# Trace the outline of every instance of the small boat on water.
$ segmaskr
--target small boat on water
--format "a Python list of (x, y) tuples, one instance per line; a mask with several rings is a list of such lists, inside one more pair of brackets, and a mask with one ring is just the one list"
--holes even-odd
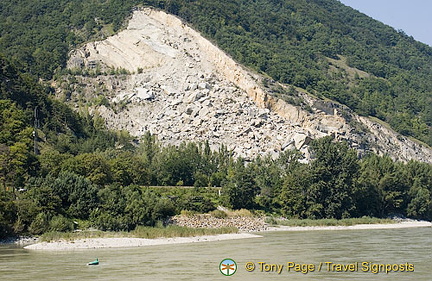
[(93, 261), (88, 263), (87, 265), (99, 265), (99, 262), (97, 257), (96, 260)]

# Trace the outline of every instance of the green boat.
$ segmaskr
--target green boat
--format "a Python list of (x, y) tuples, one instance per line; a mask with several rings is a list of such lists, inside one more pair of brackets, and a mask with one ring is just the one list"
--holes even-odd
[(97, 257), (96, 260), (93, 261), (88, 263), (88, 265), (99, 265), (99, 262)]

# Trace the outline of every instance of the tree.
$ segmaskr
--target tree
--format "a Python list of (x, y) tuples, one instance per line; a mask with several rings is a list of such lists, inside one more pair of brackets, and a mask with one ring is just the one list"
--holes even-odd
[(103, 230), (115, 230), (113, 231), (125, 230), (129, 231), (140, 225), (149, 226), (153, 226), (159, 221), (163, 221), (169, 216), (173, 215), (175, 208), (173, 204), (170, 200), (157, 197), (156, 195), (149, 192), (142, 192), (140, 187), (133, 185), (125, 187), (121, 187), (117, 185), (110, 185), (100, 190), (98, 194), (100, 202), (99, 207), (93, 210), (91, 214), (91, 220), (95, 226)]
[(235, 209), (247, 208), (249, 209), (254, 207), (254, 202), (255, 198), (259, 191), (259, 189), (256, 185), (251, 168), (245, 166), (244, 159), (238, 158), (232, 165), (228, 170), (227, 178), (222, 185), (222, 191), (224, 194), (225, 199), (229, 206)]
[(8, 182), (12, 186), (12, 190), (19, 186), (23, 186), (24, 177), (26, 173), (29, 168), (29, 163), (30, 155), (28, 146), (24, 143), (18, 142), (13, 145), (7, 146), (0, 143), (0, 174), (4, 189), (6, 190)]
[(360, 214), (372, 215), (382, 217), (392, 214), (404, 214), (407, 202), (407, 197), (408, 183), (403, 171), (403, 165), (394, 162), (387, 156), (382, 157), (373, 154), (362, 159), (358, 181), (359, 192), (358, 195), (358, 201), (361, 205)]
[(55, 176), (57, 176), (60, 172), (61, 171), (63, 162), (73, 157), (72, 155), (68, 154), (63, 154), (56, 150), (50, 150), (46, 151), (43, 151), (38, 157), (40, 164), (40, 175), (44, 177), (48, 175), (49, 174)]
[(164, 185), (177, 185), (177, 183), (183, 182), (183, 185), (192, 186), (195, 181), (194, 176), (196, 172), (202, 165), (202, 154), (196, 143), (183, 143), (179, 146), (170, 146), (163, 148), (157, 158), (154, 158), (153, 167), (157, 168), (158, 183)]
[(346, 143), (334, 142), (332, 137), (325, 137), (314, 141), (311, 144), (312, 152), (315, 158), (310, 166), (310, 186), (307, 195), (306, 203), (308, 207), (308, 216), (315, 218), (338, 218), (349, 217), (353, 215), (355, 210), (354, 197), (354, 180), (356, 177), (359, 169), (357, 155), (355, 150), (349, 148)]
[(63, 210), (64, 208), (66, 214), (70, 217), (81, 219), (87, 219), (89, 216), (91, 211), (98, 206), (97, 197), (97, 187), (94, 185), (87, 179), (82, 176), (69, 172), (61, 172), (57, 177), (49, 176), (45, 179), (43, 185), (45, 186), (49, 186), (61, 200)]
[(8, 100), (0, 100), (0, 178), (5, 191), (8, 184), (14, 189), (18, 186), (21, 186), (25, 176), (30, 169), (31, 155), (30, 156), (31, 138), (31, 133), (32, 129), (26, 125), (27, 119), (23, 111), (17, 108), (16, 104)]
[(98, 208), (92, 210), (90, 217), (90, 219), (94, 225), (96, 227), (102, 230), (107, 230), (116, 231), (129, 229), (128, 228), (127, 224), (124, 223), (123, 218), (124, 210), (126, 206), (126, 200), (119, 185), (115, 184), (113, 185), (109, 185), (103, 188), (98, 191), (98, 201), (100, 202)]
[(411, 188), (409, 194), (412, 198), (407, 208), (407, 215), (414, 218), (421, 219), (432, 220), (432, 195), (430, 191), (426, 188), (422, 188), (417, 186)]
[(417, 162), (415, 161), (411, 161), (406, 164), (404, 171), (410, 188), (408, 192), (409, 201), (407, 208), (407, 215), (414, 218), (432, 220), (432, 167), (430, 164)]
[(282, 186), (281, 192), (278, 197), (279, 202), (280, 206), (280, 210), (283, 215), (290, 218), (307, 218), (309, 213), (307, 202), (308, 189), (310, 188), (311, 172), (308, 164), (299, 164), (295, 169), (291, 169), (289, 173), (284, 177), (284, 182)]
[(269, 155), (263, 158), (259, 157), (249, 164), (251, 169), (254, 176), (254, 180), (256, 185), (259, 190), (259, 195), (257, 198), (257, 203), (261, 206), (267, 211), (271, 211), (279, 207), (275, 201), (276, 195), (280, 193), (281, 188), (283, 180), (284, 172), (283, 166), (279, 164), (277, 160), (273, 160)]
[(76, 173), (85, 177), (95, 184), (102, 185), (110, 183), (112, 178), (111, 173), (110, 167), (106, 159), (99, 153), (84, 153), (78, 155), (63, 162), (62, 167), (62, 171), (67, 171), (71, 172)]
[(17, 219), (17, 215), (16, 217), (17, 212), (16, 205), (8, 195), (0, 194), (0, 239), (12, 236), (14, 234), (14, 230), (13, 227)]

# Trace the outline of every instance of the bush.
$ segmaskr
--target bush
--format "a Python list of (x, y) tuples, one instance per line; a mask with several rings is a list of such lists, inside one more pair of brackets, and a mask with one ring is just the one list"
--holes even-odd
[(120, 221), (120, 215), (116, 216), (111, 215), (107, 212), (102, 212), (98, 210), (93, 211), (90, 216), (92, 224), (97, 228), (103, 231), (117, 231), (126, 229), (122, 225)]
[(234, 217), (253, 217), (253, 215), (249, 210), (245, 209), (239, 209), (241, 210), (237, 210), (229, 212), (229, 216)]
[(188, 210), (195, 211), (201, 213), (206, 213), (208, 212), (216, 209), (215, 205), (209, 199), (199, 195), (191, 195), (193, 196), (188, 196), (184, 198), (184, 201), (183, 208)]
[(265, 222), (266, 223), (270, 225), (277, 225), (278, 223), (278, 221), (273, 217), (266, 217)]
[(214, 217), (217, 218), (227, 218), (228, 216), (228, 214), (221, 210), (213, 210), (215, 211), (211, 211), (209, 214)]
[(175, 207), (173, 203), (169, 200), (167, 199), (160, 199), (154, 204), (152, 212), (151, 210), (151, 215), (153, 222), (152, 224), (154, 224), (158, 222), (158, 221), (162, 221), (166, 219), (171, 216), (175, 215)]
[(150, 192), (142, 192), (141, 188), (133, 185), (125, 187), (121, 187), (117, 185), (110, 185), (99, 191), (99, 197), (100, 203), (99, 208), (93, 210), (90, 216), (90, 219), (94, 226), (102, 230), (108, 230), (117, 231), (122, 230), (129, 231), (135, 229), (137, 225), (149, 226), (153, 226), (159, 221), (163, 221), (175, 214), (175, 207), (172, 201), (166, 198), (162, 198)]
[(49, 227), (49, 216), (47, 213), (43, 213), (44, 212), (37, 214), (37, 215), (32, 223), (30, 224), (29, 229), (30, 233), (33, 234), (38, 235), (43, 233), (47, 231)]
[(189, 210), (181, 210), (180, 215), (188, 217), (191, 217), (197, 214), (198, 214), (198, 212)]
[(70, 220), (60, 215), (57, 216), (53, 217), (49, 223), (49, 229), (50, 231), (59, 232), (65, 232), (72, 231), (74, 228), (73, 222)]
[(91, 222), (92, 221), (87, 220), (83, 220), (77, 219), (74, 221), (78, 224), (76, 224), (76, 229), (80, 229), (83, 230), (91, 228), (93, 226)]

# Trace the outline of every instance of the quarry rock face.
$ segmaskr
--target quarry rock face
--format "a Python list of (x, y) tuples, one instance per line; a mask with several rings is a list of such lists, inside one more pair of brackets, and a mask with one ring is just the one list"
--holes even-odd
[[(432, 163), (432, 149), (398, 134), (386, 127), (365, 117), (358, 116), (343, 105), (317, 99), (301, 90), (297, 90), (297, 95), (308, 108), (293, 105), (277, 97), (262, 82), (263, 78), (244, 68), (178, 18), (160, 11), (145, 9), (134, 12), (126, 29), (102, 41), (92, 42), (72, 52), (68, 64), (69, 69), (98, 69), (102, 75), (90, 76), (76, 75), (77, 83), (70, 97), (71, 102), (85, 99), (91, 113), (100, 115), (110, 128), (127, 130), (134, 136), (141, 136), (147, 131), (158, 136), (161, 142), (167, 144), (179, 144), (185, 141), (203, 142), (207, 140), (212, 148), (217, 149), (222, 143), (237, 156), (249, 158), (267, 154), (276, 156), (283, 151), (297, 149), (303, 153), (306, 161), (310, 159), (308, 146), (313, 139), (331, 135), (340, 140), (345, 140), (360, 153), (375, 152), (381, 155), (387, 154), (396, 160), (407, 161), (411, 159)], [(108, 102), (90, 102), (102, 98)], [(126, 74), (110, 73), (121, 70)]]

